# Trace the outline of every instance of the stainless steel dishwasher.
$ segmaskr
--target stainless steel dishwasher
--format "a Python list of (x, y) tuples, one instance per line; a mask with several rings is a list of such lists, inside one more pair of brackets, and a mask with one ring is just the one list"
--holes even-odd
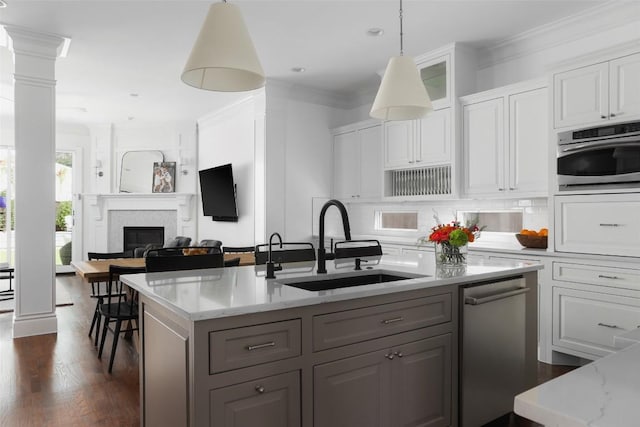
[[(519, 393), (535, 385), (537, 352), (537, 286), (532, 293), (531, 288), (527, 287), (523, 277), (496, 282), (481, 283), (465, 288), (461, 294), (461, 323), (462, 329), (460, 355), (460, 426), (465, 427), (481, 426), (512, 411), (514, 398)], [(536, 313), (532, 317), (531, 309)]]

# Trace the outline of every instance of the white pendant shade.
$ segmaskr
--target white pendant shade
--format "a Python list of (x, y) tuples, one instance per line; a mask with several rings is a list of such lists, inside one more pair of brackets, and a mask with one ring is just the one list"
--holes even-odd
[(397, 56), (390, 59), (381, 82), (379, 89), (370, 112), (371, 117), (383, 120), (410, 120), (424, 117), (432, 108), (431, 101), (420, 76), (413, 58), (406, 56)]
[(183, 82), (196, 88), (215, 91), (234, 92), (253, 90), (264, 86), (265, 80), (264, 72), (249, 34), (239, 9), (235, 6), (227, 3), (216, 3), (211, 6), (185, 67), (181, 77)]

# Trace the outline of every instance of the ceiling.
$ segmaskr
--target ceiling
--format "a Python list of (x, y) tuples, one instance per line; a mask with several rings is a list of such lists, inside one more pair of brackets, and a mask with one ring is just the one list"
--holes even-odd
[[(0, 10), (0, 22), (70, 37), (72, 41), (67, 57), (59, 59), (56, 64), (58, 119), (71, 122), (129, 124), (176, 120), (193, 120), (247, 95), (210, 92), (191, 88), (180, 81), (181, 72), (211, 1), (158, 1), (150, 0), (106, 1), (96, 0), (64, 1), (6, 0), (8, 7)], [(291, 0), (287, 1), (251, 0), (230, 0), (241, 9), (268, 78), (334, 92), (343, 95), (355, 94), (379, 82), (376, 72), (384, 68), (389, 57), (399, 52), (398, 2), (394, 0)], [(602, 4), (604, 0), (495, 0), (404, 0), (405, 55), (418, 55), (455, 41), (485, 47), (522, 32)], [(384, 36), (376, 37), (367, 36), (367, 30), (373, 27), (384, 28)], [(0, 78), (5, 82), (11, 81), (11, 69), (3, 65)], [(292, 67), (305, 67), (306, 73), (293, 73)], [(0, 46), (6, 59), (10, 54)]]

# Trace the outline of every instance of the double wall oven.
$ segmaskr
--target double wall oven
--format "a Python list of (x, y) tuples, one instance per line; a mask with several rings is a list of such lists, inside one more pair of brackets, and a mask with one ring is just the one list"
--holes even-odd
[(631, 122), (585, 129), (568, 131), (559, 134), (557, 152), (557, 168), (559, 191), (571, 190), (623, 188), (640, 188), (640, 122)]

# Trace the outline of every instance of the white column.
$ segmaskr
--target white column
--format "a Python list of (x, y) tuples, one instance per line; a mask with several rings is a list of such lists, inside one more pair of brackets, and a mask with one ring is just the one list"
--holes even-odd
[(55, 116), (55, 61), (64, 39), (58, 36), (38, 33), (22, 28), (4, 26), (11, 40), (15, 66), (15, 141), (16, 235), (16, 293), (13, 335), (19, 337), (57, 332), (57, 320), (55, 312)]

